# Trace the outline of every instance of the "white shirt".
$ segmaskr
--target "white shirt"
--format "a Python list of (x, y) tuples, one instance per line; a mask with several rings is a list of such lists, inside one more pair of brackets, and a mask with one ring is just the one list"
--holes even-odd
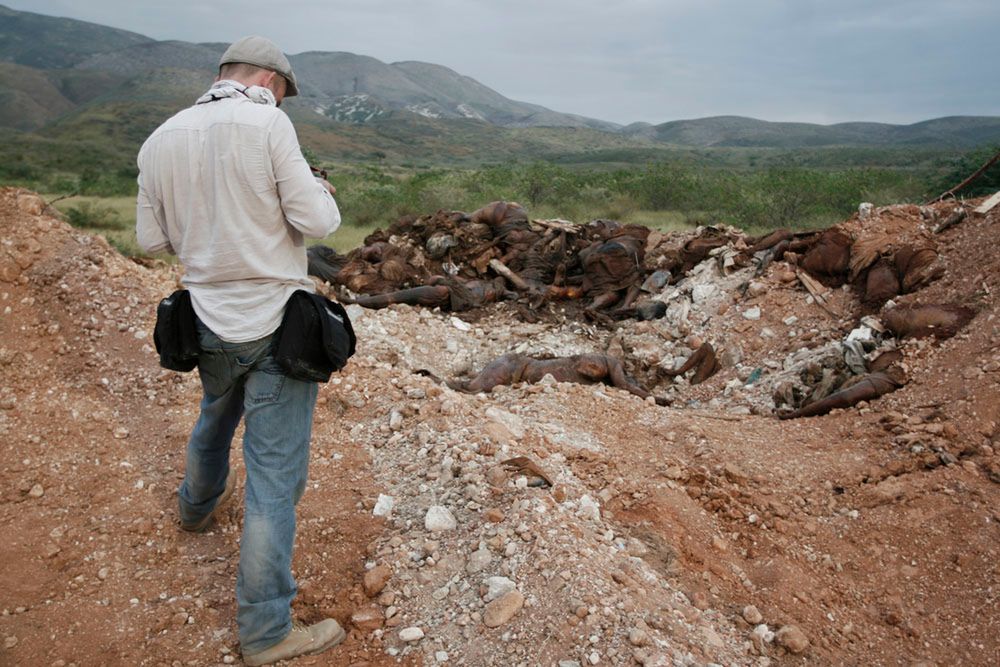
[(264, 337), (279, 328), (287, 299), (296, 289), (315, 290), (308, 276), (304, 237), (321, 238), (339, 228), (340, 214), (335, 200), (315, 178), (301, 152), (293, 126), (286, 114), (272, 105), (256, 103), (246, 98), (228, 98), (187, 108), (166, 121), (146, 141), (138, 154), (139, 180), (136, 233), (139, 245), (148, 252), (166, 251), (177, 255), (186, 269), (182, 282), (189, 289), (196, 314), (221, 340), (244, 343)]

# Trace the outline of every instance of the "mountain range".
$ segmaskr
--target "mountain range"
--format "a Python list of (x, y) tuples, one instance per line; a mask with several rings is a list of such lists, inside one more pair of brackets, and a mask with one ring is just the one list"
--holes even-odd
[[(303, 142), (349, 159), (376, 156), (405, 159), (418, 155), (435, 155), (444, 160), (511, 159), (523, 151), (533, 155), (546, 152), (579, 153), (667, 147), (726, 148), (810, 148), (834, 146), (914, 146), (962, 149), (1000, 141), (1000, 117), (947, 117), (909, 125), (858, 122), (829, 125), (772, 122), (733, 116), (674, 121), (656, 125), (641, 123), (624, 126), (510, 99), (475, 80), (440, 65), (415, 61), (389, 63), (353, 53), (311, 51), (288, 56), (300, 82), (300, 96), (289, 99), (286, 108), (299, 127)], [(18, 11), (0, 5), (0, 83), (8, 94), (0, 97), (0, 134), (9, 141), (89, 139), (131, 146), (170, 114), (192, 102), (211, 82), (226, 44), (160, 41), (132, 32), (76, 20)]]

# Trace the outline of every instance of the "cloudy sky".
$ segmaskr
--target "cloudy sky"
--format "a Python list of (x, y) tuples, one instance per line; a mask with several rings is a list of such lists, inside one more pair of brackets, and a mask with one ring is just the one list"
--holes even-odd
[(906, 123), (947, 115), (1000, 115), (1000, 38), (1000, 3), (996, 0), (625, 0), (353, 0), (280, 0), (178, 0), (151, 2), (115, 0), (0, 0), (12, 8), (86, 20), (138, 32), (153, 38), (224, 42), (249, 34), (269, 35), (289, 54), (309, 50), (346, 51), (373, 56), (384, 61), (421, 60), (448, 66), (514, 99), (625, 124), (733, 114), (772, 120), (829, 123), (854, 120)]

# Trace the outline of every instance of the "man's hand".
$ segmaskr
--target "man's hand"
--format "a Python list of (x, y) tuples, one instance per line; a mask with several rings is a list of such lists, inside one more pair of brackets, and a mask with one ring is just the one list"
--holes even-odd
[(330, 182), (325, 179), (320, 177), (316, 177), (316, 180), (323, 185), (330, 194), (332, 196), (336, 194), (336, 189)]

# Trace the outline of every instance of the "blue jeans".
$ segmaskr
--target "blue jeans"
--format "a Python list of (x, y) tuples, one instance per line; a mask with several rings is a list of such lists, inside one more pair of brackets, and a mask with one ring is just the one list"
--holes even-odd
[(245, 509), (236, 592), (238, 608), (237, 617), (242, 651), (254, 654), (280, 642), (292, 630), (290, 605), (298, 590), (290, 569), (296, 527), (295, 508), (306, 486), (313, 409), (317, 398), (317, 383), (299, 381), (285, 376), (273, 357), (273, 335), (247, 343), (229, 343), (221, 340), (198, 320), (198, 332), (202, 351), (198, 362), (203, 391), (200, 414), (188, 443), (185, 478), (179, 489), (180, 518), (185, 523), (195, 523), (211, 512), (224, 488), (228, 474), (231, 441), (240, 419), (245, 417), (244, 456), (246, 470)]

